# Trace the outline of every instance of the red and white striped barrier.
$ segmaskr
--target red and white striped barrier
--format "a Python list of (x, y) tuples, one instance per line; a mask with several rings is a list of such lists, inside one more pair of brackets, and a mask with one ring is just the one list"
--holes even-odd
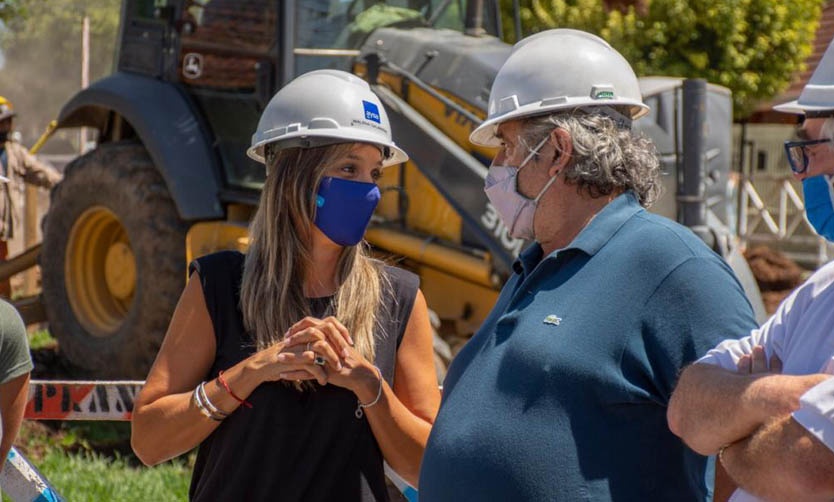
[(30, 382), (28, 398), (24, 418), (32, 420), (93, 420), (130, 421), (135, 398), (144, 383), (143, 381), (48, 381), (34, 380)]

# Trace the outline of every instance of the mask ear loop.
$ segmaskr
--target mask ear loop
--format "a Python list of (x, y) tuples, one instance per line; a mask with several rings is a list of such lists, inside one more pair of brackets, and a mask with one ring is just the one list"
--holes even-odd
[[(517, 174), (538, 152), (541, 147), (546, 143), (550, 136), (549, 132), (530, 152), (516, 171), (516, 184), (517, 186)], [(538, 194), (533, 200), (536, 205), (544, 194), (556, 180), (560, 171), (560, 170), (554, 174)], [(516, 186), (516, 191), (518, 191)]]
[[(552, 185), (556, 180), (562, 169), (559, 169), (550, 179), (535, 198), (533, 202), (537, 204), (541, 198)], [(536, 148), (536, 151), (533, 153), (537, 153), (538, 149), (541, 148), (550, 136), (553, 131), (552, 131), (546, 135)], [(558, 146), (554, 145), (555, 150), (558, 156), (553, 159), (555, 160), (560, 157), (561, 157), (562, 153)], [(552, 115), (547, 119), (555, 126), (553, 130), (557, 129), (558, 125), (553, 121), (553, 117)]]
[(535, 199), (533, 199), (536, 204), (538, 203), (541, 198), (556, 180), (561, 170), (559, 170), (554, 174), (542, 189)]
[[(519, 171), (526, 166), (533, 157), (538, 154), (539, 149), (545, 144), (549, 137), (549, 133), (530, 151), (519, 166), (517, 171)], [(526, 146), (527, 146), (526, 142), (522, 140)]]

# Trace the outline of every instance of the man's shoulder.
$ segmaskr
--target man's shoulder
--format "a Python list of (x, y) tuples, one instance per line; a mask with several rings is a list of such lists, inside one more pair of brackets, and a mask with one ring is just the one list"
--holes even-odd
[(637, 251), (658, 257), (667, 256), (682, 257), (717, 258), (716, 254), (696, 235), (688, 228), (665, 217), (645, 211), (636, 214), (623, 226), (622, 231), (618, 233), (618, 239), (622, 245), (626, 245)]
[(821, 313), (827, 321), (831, 311), (830, 302), (834, 295), (834, 261), (826, 264), (814, 272), (783, 301), (779, 308), (785, 315), (807, 317), (806, 310), (811, 309)]
[(5, 383), (32, 370), (33, 365), (30, 353), (25, 325), (17, 310), (10, 303), (0, 299), (0, 385)]
[(806, 282), (807, 283), (816, 285), (820, 287), (829, 287), (834, 281), (834, 261), (831, 261), (819, 268), (809, 276)]
[(18, 337), (26, 337), (26, 333), (25, 326), (20, 315), (13, 305), (4, 300), (0, 299), (0, 331), (2, 331), (2, 336), (7, 337), (11, 336)]

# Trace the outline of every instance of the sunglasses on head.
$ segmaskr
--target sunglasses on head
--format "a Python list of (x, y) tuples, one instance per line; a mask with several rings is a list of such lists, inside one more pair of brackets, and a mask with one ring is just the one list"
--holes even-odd
[(806, 171), (809, 163), (807, 148), (814, 145), (831, 142), (831, 139), (817, 139), (813, 140), (787, 141), (784, 144), (786, 154), (791, 170), (797, 174), (801, 174)]

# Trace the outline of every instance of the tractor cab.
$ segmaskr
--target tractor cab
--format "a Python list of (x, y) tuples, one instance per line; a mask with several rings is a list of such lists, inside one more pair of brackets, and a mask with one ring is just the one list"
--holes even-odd
[[(466, 2), (462, 0), (403, 0), (382, 2), (374, 0), (304, 0), (297, 2), (266, 0), (169, 0), (165, 5), (149, 0), (126, 0), (117, 71), (144, 75), (177, 84), (192, 100), (202, 119), (211, 131), (214, 146), (221, 159), (223, 187), (229, 197), (234, 198), (261, 187), (265, 176), (263, 167), (245, 155), (261, 111), (273, 94), (296, 75), (319, 68), (337, 68), (349, 71), (360, 47), (371, 32), (380, 27), (429, 27), (464, 31)], [(498, 28), (496, 7), (485, 8), (487, 32), (496, 33)]]

